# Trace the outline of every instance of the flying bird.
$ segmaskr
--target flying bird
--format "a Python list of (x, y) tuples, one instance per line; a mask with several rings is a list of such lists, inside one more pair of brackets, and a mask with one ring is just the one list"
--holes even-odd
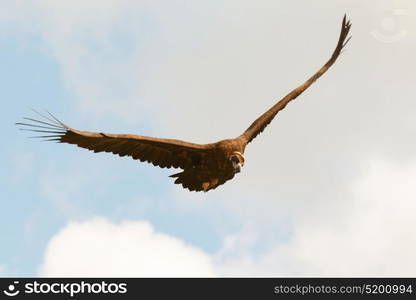
[(344, 14), (339, 39), (335, 49), (329, 60), (311, 77), (301, 85), (293, 90), (258, 118), (238, 137), (207, 144), (197, 144), (174, 139), (168, 139), (128, 134), (114, 134), (98, 132), (81, 131), (70, 127), (60, 121), (52, 115), (47, 116), (40, 114), (44, 119), (23, 118), (29, 122), (16, 124), (22, 126), (22, 129), (47, 134), (38, 137), (47, 140), (71, 144), (97, 152), (110, 152), (122, 157), (129, 156), (136, 160), (145, 161), (161, 168), (181, 168), (181, 172), (169, 176), (175, 178), (175, 184), (180, 184), (186, 189), (193, 191), (208, 191), (216, 188), (232, 178), (240, 172), (245, 162), (244, 152), (247, 145), (266, 128), (280, 110), (285, 108), (288, 103), (295, 99), (330, 68), (336, 60), (351, 37), (347, 38), (351, 25)]

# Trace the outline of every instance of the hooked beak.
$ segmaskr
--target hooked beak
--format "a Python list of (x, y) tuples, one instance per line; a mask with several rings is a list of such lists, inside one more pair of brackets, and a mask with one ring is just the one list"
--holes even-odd
[(235, 173), (237, 173), (241, 172), (241, 167), (242, 167), (241, 163), (237, 163), (233, 162), (233, 166), (235, 171)]

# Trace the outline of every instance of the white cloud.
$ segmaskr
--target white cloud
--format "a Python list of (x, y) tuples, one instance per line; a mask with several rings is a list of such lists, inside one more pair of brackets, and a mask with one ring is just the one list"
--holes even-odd
[[(228, 239), (228, 247), (220, 269), (223, 274), (231, 275), (284, 276), (413, 276), (416, 265), (414, 258), (416, 251), (416, 237), (414, 230), (416, 223), (414, 216), (416, 209), (416, 189), (414, 183), (416, 179), (416, 163), (405, 165), (398, 165), (379, 160), (373, 160), (368, 164), (363, 176), (352, 186), (353, 196), (344, 200), (351, 202), (351, 207), (345, 210), (343, 214), (338, 214), (338, 221), (333, 218), (331, 210), (324, 205), (320, 205), (320, 219), (295, 220), (290, 237), (285, 241), (277, 241), (274, 246), (266, 252), (259, 255), (248, 254), (241, 250), (241, 246), (248, 237), (246, 232)], [(229, 259), (230, 253), (234, 253), (234, 257)]]
[(114, 224), (104, 219), (98, 218), (92, 220), (76, 223), (71, 223), (56, 235), (52, 239), (48, 245), (45, 255), (43, 264), (40, 269), (39, 276), (97, 277), (95, 276), (114, 277), (184, 277), (193, 276), (206, 277), (215, 275), (210, 257), (200, 250), (186, 244), (180, 240), (161, 233), (155, 232), (151, 225), (145, 221), (123, 222), (119, 224)]
[[(94, 219), (89, 221), (70, 224), (55, 236), (49, 243), (40, 275), (45, 276), (257, 276), (413, 276), (416, 264), (413, 258), (416, 251), (416, 237), (414, 233), (416, 204), (415, 198), (416, 162), (406, 165), (394, 164), (377, 158), (366, 164), (362, 176), (350, 186), (350, 197), (344, 198), (350, 204), (345, 206), (342, 214), (333, 215), (333, 208), (321, 203), (319, 216), (294, 219), (279, 225), (288, 227), (289, 235), (282, 237), (276, 224), (270, 223), (267, 229), (272, 234), (263, 240), (262, 232), (265, 228), (255, 226), (243, 228), (240, 234), (225, 236), (222, 249), (214, 254), (204, 252), (188, 245), (176, 238), (155, 232), (149, 223), (142, 221), (113, 224), (103, 219)], [(265, 248), (258, 249), (261, 242)]]

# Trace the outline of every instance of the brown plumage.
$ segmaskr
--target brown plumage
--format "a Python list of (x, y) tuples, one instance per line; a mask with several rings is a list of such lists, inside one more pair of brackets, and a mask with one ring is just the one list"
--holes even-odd
[(191, 191), (207, 191), (213, 189), (231, 179), (239, 172), (244, 163), (244, 152), (246, 145), (262, 132), (280, 110), (284, 109), (286, 105), (297, 97), (332, 66), (349, 40), (348, 35), (351, 25), (344, 15), (340, 36), (336, 47), (331, 57), (324, 66), (303, 84), (293, 90), (252, 123), (246, 131), (236, 138), (224, 140), (215, 143), (205, 144), (196, 144), (178, 140), (157, 138), (137, 135), (100, 133), (76, 130), (64, 124), (51, 115), (49, 117), (42, 115), (45, 121), (28, 118), (24, 118), (34, 123), (17, 123), (15, 124), (29, 127), (23, 129), (47, 134), (39, 137), (58, 142), (73, 144), (97, 152), (109, 152), (123, 156), (129, 156), (136, 160), (145, 161), (163, 168), (179, 168), (183, 171), (169, 176), (177, 179), (174, 182)]

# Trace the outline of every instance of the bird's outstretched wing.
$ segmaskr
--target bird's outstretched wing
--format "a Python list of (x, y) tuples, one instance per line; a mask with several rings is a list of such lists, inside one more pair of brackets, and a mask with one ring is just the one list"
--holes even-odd
[(135, 135), (125, 134), (112, 134), (82, 131), (71, 128), (52, 116), (48, 117), (39, 113), (46, 120), (39, 120), (31, 118), (23, 118), (29, 122), (16, 124), (22, 126), (21, 130), (28, 130), (34, 132), (41, 133), (41, 136), (36, 136), (48, 140), (72, 144), (97, 152), (110, 152), (122, 156), (128, 156), (141, 161), (146, 161), (162, 168), (169, 167), (186, 169), (199, 164), (208, 151), (207, 145), (195, 144), (173, 139), (165, 139)]
[(303, 84), (292, 91), (288, 94), (262, 115), (252, 123), (250, 127), (240, 136), (242, 138), (248, 143), (252, 141), (256, 136), (262, 132), (265, 128), (273, 119), (280, 110), (284, 109), (286, 105), (297, 97), (311, 85), (331, 67), (336, 60), (340, 54), (342, 49), (347, 44), (351, 37), (347, 38), (351, 25), (350, 21), (346, 21), (346, 17), (344, 14), (340, 36), (336, 47), (331, 57), (321, 69), (319, 70)]

